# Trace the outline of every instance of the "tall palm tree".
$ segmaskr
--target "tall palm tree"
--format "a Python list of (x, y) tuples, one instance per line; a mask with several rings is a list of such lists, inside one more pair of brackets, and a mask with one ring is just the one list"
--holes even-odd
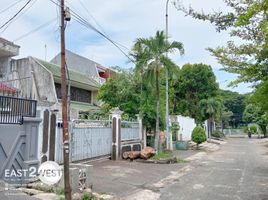
[(214, 129), (214, 123), (216, 118), (216, 114), (221, 113), (222, 109), (222, 103), (219, 99), (215, 98), (207, 98), (209, 99), (204, 99), (200, 101), (200, 106), (201, 112), (204, 117), (204, 118), (208, 119), (208, 125), (209, 123), (208, 130), (208, 137), (211, 138), (211, 135)]
[(160, 71), (163, 66), (167, 69), (177, 65), (170, 59), (165, 56), (165, 52), (172, 53), (177, 49), (182, 54), (184, 53), (183, 44), (179, 42), (175, 41), (171, 42), (171, 43), (166, 41), (164, 31), (157, 31), (155, 37), (145, 38), (138, 38), (135, 43), (131, 55), (135, 58), (136, 62), (136, 70), (144, 73), (145, 75), (144, 79), (147, 79), (147, 81), (155, 82), (156, 94), (156, 128), (155, 141), (154, 143), (155, 149), (160, 150), (161, 147), (159, 138), (159, 134), (160, 130), (159, 131), (160, 111), (160, 96), (159, 85)]

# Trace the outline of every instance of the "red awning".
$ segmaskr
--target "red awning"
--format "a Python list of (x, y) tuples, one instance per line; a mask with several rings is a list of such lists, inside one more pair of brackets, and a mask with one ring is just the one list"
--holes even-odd
[(16, 93), (17, 91), (17, 89), (11, 86), (9, 86), (3, 83), (0, 83), (0, 92), (1, 92)]

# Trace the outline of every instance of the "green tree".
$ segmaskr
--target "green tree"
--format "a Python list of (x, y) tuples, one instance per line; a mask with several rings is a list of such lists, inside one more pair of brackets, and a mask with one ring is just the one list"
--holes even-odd
[(179, 73), (179, 77), (174, 87), (175, 92), (175, 96), (174, 109), (172, 113), (185, 115), (194, 118), (199, 122), (203, 122), (204, 118), (201, 112), (199, 102), (203, 99), (207, 99), (213, 97), (219, 96), (219, 87), (212, 69), (211, 66), (203, 64), (187, 64), (182, 67)]
[(245, 109), (244, 113), (243, 114), (243, 120), (247, 123), (256, 123), (261, 129), (265, 137), (266, 137), (267, 133), (267, 126), (268, 122), (267, 113), (266, 113), (260, 109), (261, 108), (256, 105), (252, 104), (248, 104)]
[(110, 79), (100, 88), (98, 95), (98, 99), (106, 103), (106, 105), (102, 107), (105, 108), (107, 113), (110, 109), (111, 109), (115, 107), (119, 107), (120, 110), (125, 111), (123, 112), (131, 117), (135, 117), (136, 116), (134, 115), (139, 113), (139, 101), (140, 103), (139, 87), (137, 84), (137, 80), (135, 76), (133, 76), (133, 71), (131, 70), (123, 70), (119, 68), (117, 68), (117, 73), (116, 78)]
[(200, 106), (201, 112), (203, 115), (204, 119), (208, 119), (208, 124), (209, 124), (208, 128), (209, 138), (210, 138), (214, 130), (214, 125), (216, 117), (217, 114), (221, 114), (222, 108), (222, 102), (218, 99), (214, 98), (210, 98), (208, 99), (204, 99), (200, 101)]
[(223, 103), (225, 108), (225, 112), (229, 112), (228, 111), (232, 112), (232, 116), (231, 114), (229, 121), (230, 119), (231, 124), (233, 127), (237, 127), (238, 125), (243, 123), (242, 117), (246, 104), (246, 99), (247, 95), (240, 94), (236, 92), (234, 92), (227, 90), (222, 90), (220, 91)]
[(155, 148), (158, 149), (160, 148), (159, 131), (160, 131), (159, 127), (160, 117), (160, 85), (159, 83), (160, 73), (162, 66), (168, 67), (175, 66), (175, 63), (170, 59), (165, 56), (166, 51), (167, 52), (171, 53), (178, 49), (182, 55), (184, 51), (182, 43), (175, 41), (171, 43), (167, 42), (163, 31), (157, 31), (155, 37), (145, 38), (138, 38), (135, 43), (133, 49), (132, 55), (136, 60), (137, 64), (136, 66), (138, 71), (143, 72), (146, 76), (147, 81), (154, 82), (155, 86), (156, 94), (156, 121)]
[(231, 11), (226, 13), (221, 11), (210, 14), (201, 13), (196, 11), (192, 8), (187, 9), (183, 6), (179, 6), (178, 9), (191, 16), (196, 19), (209, 21), (216, 26), (217, 31), (228, 30), (230, 31), (230, 36), (241, 39), (238, 45), (233, 41), (228, 41), (226, 46), (216, 48), (216, 49), (209, 48), (208, 50), (217, 58), (218, 62), (224, 66), (223, 69), (228, 72), (239, 74), (239, 78), (232, 83), (235, 84), (241, 82), (251, 82), (255, 83), (260, 80), (266, 80), (268, 72), (268, 30), (268, 0), (224, 0), (224, 1)]

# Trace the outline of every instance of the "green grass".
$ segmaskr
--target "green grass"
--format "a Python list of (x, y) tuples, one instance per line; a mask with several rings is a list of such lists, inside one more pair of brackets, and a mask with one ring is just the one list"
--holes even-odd
[(84, 200), (97, 200), (98, 198), (92, 194), (86, 193), (84, 193), (81, 199)]
[(160, 152), (159, 152), (151, 158), (154, 160), (160, 160), (165, 159), (172, 158), (172, 152), (170, 151), (162, 151)]
[(64, 188), (59, 187), (58, 189), (57, 187), (55, 193), (58, 195), (64, 195)]
[(177, 159), (177, 163), (188, 163), (189, 161), (178, 158)]

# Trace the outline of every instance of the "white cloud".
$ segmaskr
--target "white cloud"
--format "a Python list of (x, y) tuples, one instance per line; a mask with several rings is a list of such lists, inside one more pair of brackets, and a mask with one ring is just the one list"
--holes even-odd
[[(82, 16), (86, 16), (91, 23), (98, 27), (94, 21), (88, 14), (79, 1), (81, 1), (111, 38), (116, 41), (126, 46), (130, 49), (135, 39), (139, 37), (148, 37), (154, 35), (157, 30), (165, 30), (165, 12), (166, 0), (160, 0), (77, 0), (69, 0), (65, 3)], [(170, 39), (179, 41), (184, 44), (186, 54), (182, 57), (176, 55), (171, 57), (180, 65), (187, 63), (206, 63), (212, 66), (219, 80), (223, 78), (230, 80), (234, 79), (234, 76), (223, 72), (219, 72), (220, 65), (216, 61), (204, 48), (215, 47), (219, 45), (224, 45), (229, 38), (228, 33), (217, 33), (211, 24), (192, 19), (177, 11), (175, 7), (170, 3), (169, 6), (169, 31)], [(66, 30), (66, 46), (67, 48), (96, 61), (106, 66), (111, 66), (118, 65), (122, 67), (132, 65), (127, 63), (127, 58), (118, 50), (107, 41), (96, 33), (83, 27), (72, 19)], [(25, 33), (58, 16), (58, 12), (56, 6), (48, 0), (37, 0), (33, 6), (13, 23), (9, 27), (0, 37), (6, 38), (12, 41)], [(47, 56), (48, 60), (57, 54), (59, 50), (59, 35), (58, 28), (59, 20), (55, 20), (51, 25), (17, 42), (21, 47), (21, 57), (30, 55), (44, 59), (45, 55), (45, 43), (47, 46)], [(215, 10), (227, 10), (221, 0), (182, 0), (185, 5), (191, 4), (196, 9), (208, 12)], [(25, 0), (6, 12), (0, 14), (0, 25), (9, 19), (26, 1)], [(1, 4), (3, 9), (14, 2), (16, 0), (2, 0)], [(243, 86), (237, 90), (244, 91), (249, 91)], [(226, 84), (220, 83), (222, 87), (226, 88)], [(124, 51), (129, 52), (123, 48)]]

